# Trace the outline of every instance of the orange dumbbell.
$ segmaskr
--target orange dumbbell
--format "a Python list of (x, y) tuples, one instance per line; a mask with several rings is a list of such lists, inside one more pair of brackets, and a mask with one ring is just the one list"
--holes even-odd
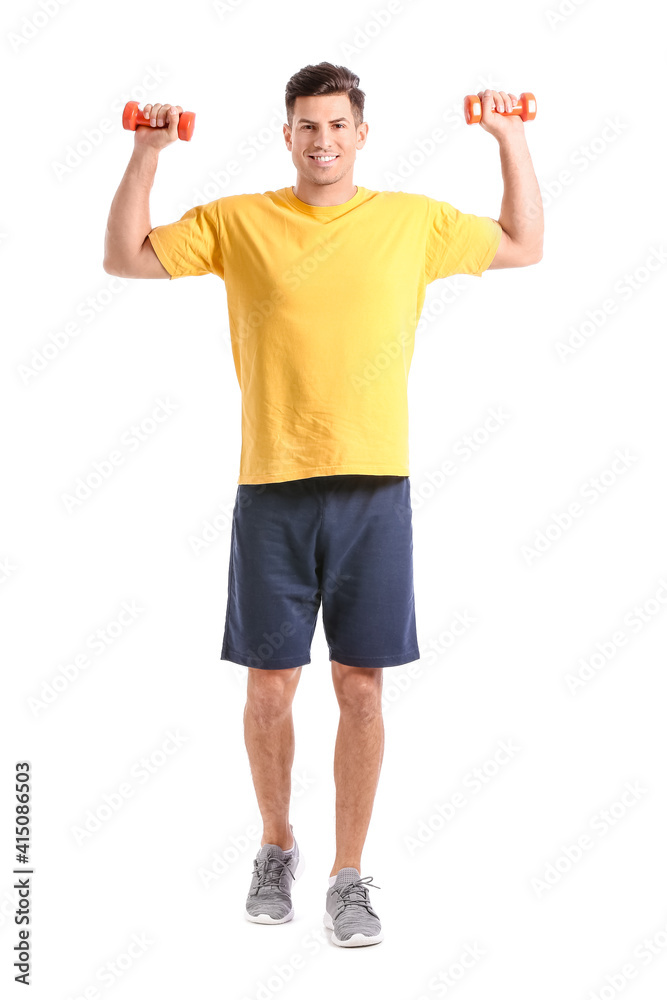
[[(529, 92), (525, 92), (520, 95), (519, 103), (509, 112), (504, 111), (500, 112), (495, 108), (493, 109), (495, 113), (499, 113), (505, 116), (516, 115), (520, 116), (524, 122), (532, 120), (536, 117), (536, 100), (534, 94)], [(467, 124), (474, 124), (480, 122), (482, 116), (481, 99), (476, 95), (468, 95), (464, 100), (464, 111)]]
[[(150, 119), (145, 119), (143, 115), (139, 116), (139, 106), (137, 101), (129, 101), (124, 107), (122, 119), (123, 128), (134, 132), (139, 125), (150, 126)], [(195, 112), (184, 112), (179, 115), (178, 128), (178, 138), (185, 141), (189, 141), (193, 134), (195, 122)]]

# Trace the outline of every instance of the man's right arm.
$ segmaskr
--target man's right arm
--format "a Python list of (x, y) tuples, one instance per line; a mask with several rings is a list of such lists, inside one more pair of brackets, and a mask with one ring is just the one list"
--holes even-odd
[(160, 149), (177, 139), (178, 117), (183, 108), (167, 105), (145, 105), (157, 123), (151, 127), (142, 126), (136, 129), (134, 149), (130, 161), (111, 205), (106, 229), (103, 265), (105, 272), (127, 278), (167, 278), (171, 277), (156, 255), (148, 236), (152, 229), (150, 218), (149, 197), (156, 173)]

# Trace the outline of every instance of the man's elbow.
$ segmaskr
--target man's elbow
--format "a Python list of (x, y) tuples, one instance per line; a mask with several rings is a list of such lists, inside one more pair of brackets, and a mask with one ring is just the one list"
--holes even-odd
[(103, 261), (103, 268), (106, 273), (117, 276), (123, 276), (122, 269), (117, 266), (117, 264), (105, 258)]
[(526, 253), (522, 260), (521, 266), (528, 266), (536, 264), (542, 260), (543, 254), (543, 249), (541, 243), (538, 248), (532, 250)]

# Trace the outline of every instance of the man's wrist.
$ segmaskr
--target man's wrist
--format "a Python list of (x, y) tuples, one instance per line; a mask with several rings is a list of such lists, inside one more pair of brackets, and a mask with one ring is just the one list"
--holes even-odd
[(524, 128), (513, 128), (510, 130), (506, 130), (502, 133), (496, 136), (499, 146), (510, 149), (517, 148), (527, 148), (527, 142)]
[(134, 149), (130, 159), (130, 167), (141, 175), (152, 179), (157, 169), (159, 157), (159, 150), (152, 147), (145, 147), (139, 146)]

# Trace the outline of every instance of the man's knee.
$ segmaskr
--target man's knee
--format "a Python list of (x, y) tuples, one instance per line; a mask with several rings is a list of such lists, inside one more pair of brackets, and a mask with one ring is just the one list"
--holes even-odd
[(381, 710), (381, 700), (383, 677), (383, 668), (360, 668), (348, 666), (332, 660), (332, 673), (335, 690), (341, 710), (356, 712), (363, 715), (371, 715)]
[(290, 708), (299, 679), (302, 667), (282, 670), (272, 670), (257, 668), (248, 668), (247, 701), (247, 706), (254, 714), (270, 718), (285, 712)]

